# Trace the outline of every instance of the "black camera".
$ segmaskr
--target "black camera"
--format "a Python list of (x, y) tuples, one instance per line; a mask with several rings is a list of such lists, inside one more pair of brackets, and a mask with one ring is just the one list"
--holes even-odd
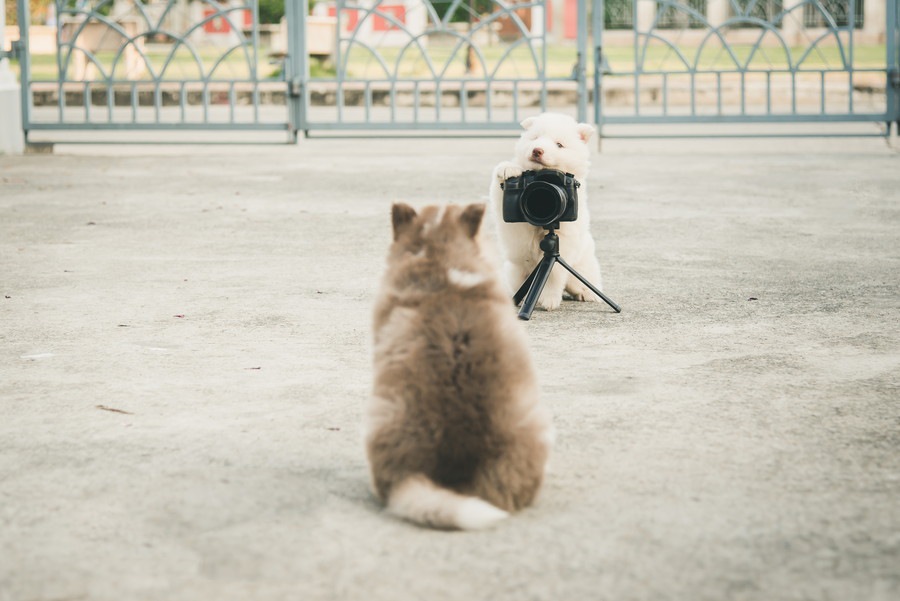
[(575, 221), (577, 217), (577, 189), (580, 185), (571, 174), (552, 169), (534, 170), (524, 171), (520, 177), (511, 177), (501, 184), (503, 191), (503, 220), (509, 223), (526, 222), (536, 226), (548, 227), (555, 223), (563, 221)]

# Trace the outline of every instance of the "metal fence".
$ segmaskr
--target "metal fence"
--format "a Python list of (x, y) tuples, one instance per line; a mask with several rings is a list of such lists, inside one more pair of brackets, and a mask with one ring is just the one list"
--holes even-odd
[[(606, 126), (628, 124), (665, 125), (674, 124), (878, 122), (889, 124), (898, 119), (897, 105), (898, 67), (896, 37), (897, 0), (888, 0), (884, 64), (861, 66), (855, 56), (858, 20), (855, 13), (862, 4), (857, 0), (797, 0), (793, 2), (742, 0), (731, 0), (715, 14), (700, 9), (697, 0), (657, 0), (650, 2), (632, 0), (635, 19), (631, 49), (624, 57), (604, 46), (604, 33), (597, 16), (604, 13), (604, 0), (597, 0), (594, 18), (595, 68), (594, 72), (595, 120), (604, 135)], [(613, 94), (630, 98), (616, 106), (605, 106), (602, 100)], [(813, 12), (815, 29), (805, 28)], [(667, 135), (662, 130), (652, 135)]]
[(889, 87), (888, 94), (888, 112), (894, 119), (899, 134), (900, 132), (900, 8), (897, 1), (893, 3), (889, 0), (888, 5), (886, 38), (887, 42), (888, 62), (887, 75)]
[[(548, 39), (545, 24), (548, 1), (532, 0), (516, 4), (498, 0), (471, 0), (396, 2), (378, 0), (368, 3), (337, 0), (325, 15), (336, 18), (337, 38), (334, 45), (334, 75), (312, 76), (301, 36), (292, 35), (294, 93), (301, 97), (294, 120), (305, 133), (332, 131), (474, 131), (517, 130), (523, 117), (548, 108), (550, 90), (573, 92), (575, 114), (583, 120), (587, 119), (588, 88), (586, 79), (587, 3), (579, 0), (577, 40), (568, 57), (548, 57)], [(302, 0), (288, 12), (288, 23), (297, 23), (296, 32), (309, 32), (314, 16), (307, 16), (307, 0)]]
[(293, 132), (284, 103), (285, 93), (283, 78), (268, 64), (268, 58), (260, 55), (257, 0), (245, 0), (223, 4), (210, 0), (199, 0), (189, 5), (178, 0), (155, 2), (136, 0), (54, 0), (50, 33), (55, 54), (35, 65), (30, 48), (32, 29), (20, 25), (30, 21), (27, 0), (18, 0), (22, 52), (20, 58), (23, 116), (26, 135), (43, 130), (119, 130), (202, 130), (227, 131), (265, 130)]
[[(298, 134), (422, 132), (443, 135), (453, 132), (489, 135), (516, 130), (520, 119), (543, 110), (563, 110), (587, 122), (590, 103), (602, 136), (621, 125), (895, 122), (900, 118), (900, 60), (897, 0), (887, 0), (883, 64), (860, 63), (856, 56), (862, 0), (577, 0), (575, 40), (563, 43), (547, 35), (549, 0), (344, 0), (319, 0), (311, 11), (308, 0), (286, 0), (283, 25), (260, 25), (258, 0), (53, 0), (54, 22), (43, 31), (53, 55), (33, 51), (27, 0), (17, 0), (21, 39), (19, 49), (25, 134), (41, 132), (57, 140), (58, 132), (133, 131), (275, 132), (280, 139), (295, 140)], [(660, 127), (652, 135), (667, 135)]]

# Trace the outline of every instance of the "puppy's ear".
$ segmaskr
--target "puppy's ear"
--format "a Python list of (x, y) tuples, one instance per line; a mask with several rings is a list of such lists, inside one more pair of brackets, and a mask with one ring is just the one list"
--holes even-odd
[(590, 140), (594, 133), (594, 127), (587, 123), (581, 123), (576, 126), (576, 130), (580, 137), (582, 141), (586, 143)]
[(520, 122), (521, 127), (525, 130), (526, 130), (530, 129), (536, 120), (536, 117), (529, 117)]
[(469, 204), (462, 212), (459, 220), (465, 231), (470, 237), (474, 238), (477, 233), (482, 222), (485, 210), (485, 204)]
[(415, 209), (408, 205), (403, 203), (395, 203), (392, 207), (392, 221), (394, 240), (396, 241), (403, 232), (408, 229), (417, 216)]

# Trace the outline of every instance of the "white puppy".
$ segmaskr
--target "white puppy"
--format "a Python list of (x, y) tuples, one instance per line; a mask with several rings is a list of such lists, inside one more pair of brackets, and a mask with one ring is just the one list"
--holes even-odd
[[(538, 116), (525, 119), (521, 124), (525, 130), (516, 145), (514, 160), (501, 162), (494, 170), (490, 192), (490, 198), (504, 260), (504, 275), (512, 291), (517, 290), (544, 255), (538, 244), (547, 232), (544, 228), (525, 223), (507, 223), (503, 221), (503, 193), (501, 183), (511, 177), (517, 177), (527, 170), (556, 169), (572, 174), (581, 185), (578, 189), (578, 218), (574, 221), (561, 223), (558, 231), (561, 257), (597, 288), (602, 290), (600, 268), (595, 255), (595, 244), (591, 234), (587, 197), (586, 177), (589, 169), (589, 141), (595, 130), (590, 124), (578, 122), (565, 114), (544, 113)], [(561, 303), (564, 290), (579, 301), (600, 301), (598, 297), (561, 266), (557, 265), (553, 269), (537, 305), (547, 310), (558, 308)]]

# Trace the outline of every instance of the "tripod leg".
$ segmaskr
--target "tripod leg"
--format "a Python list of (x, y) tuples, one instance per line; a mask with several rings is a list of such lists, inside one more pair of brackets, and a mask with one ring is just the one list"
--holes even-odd
[(523, 320), (529, 320), (532, 314), (543, 289), (546, 284), (555, 263), (558, 258), (550, 257), (544, 257), (529, 277), (532, 281), (522, 307), (518, 313), (518, 317)]
[(532, 271), (514, 295), (513, 299), (515, 307), (519, 305), (525, 297), (533, 282), (540, 266), (540, 262)]
[(616, 303), (606, 296), (598, 289), (572, 267), (562, 258), (558, 256), (557, 261), (575, 277), (580, 281), (618, 313), (621, 312), (621, 308)]

